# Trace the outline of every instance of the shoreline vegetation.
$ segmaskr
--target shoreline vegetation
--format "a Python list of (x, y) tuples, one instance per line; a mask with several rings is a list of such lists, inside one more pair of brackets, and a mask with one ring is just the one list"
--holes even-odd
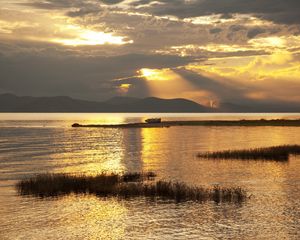
[(218, 186), (206, 187), (190, 186), (182, 182), (158, 180), (160, 181), (154, 181), (156, 174), (152, 172), (146, 173), (129, 173), (121, 175), (112, 173), (113, 174), (102, 173), (98, 175), (94, 176), (64, 174), (41, 174), (27, 179), (21, 180), (16, 184), (16, 189), (20, 195), (29, 195), (42, 198), (66, 195), (73, 193), (78, 194), (93, 194), (100, 197), (115, 197), (123, 199), (135, 197), (145, 197), (154, 200), (162, 199), (175, 201), (176, 203), (188, 201), (200, 202), (213, 201), (217, 203), (225, 202), (232, 203), (238, 203), (243, 202), (249, 198), (245, 190), (239, 187), (233, 187), (227, 188)]
[(215, 159), (229, 159), (252, 160), (262, 160), (283, 161), (288, 161), (289, 159), (289, 155), (293, 154), (296, 155), (300, 155), (300, 145), (280, 145), (282, 146), (277, 146), (262, 148), (256, 148), (240, 150), (229, 150), (210, 152), (209, 152), (200, 153), (196, 156), (200, 158)]
[(84, 128), (82, 127), (91, 128), (157, 128), (177, 126), (247, 126), (252, 127), (259, 126), (279, 126), (296, 127), (300, 127), (300, 119), (293, 120), (283, 119), (275, 119), (269, 120), (262, 119), (258, 120), (210, 120), (188, 121), (164, 121), (156, 123), (147, 123), (147, 122), (119, 124), (91, 124), (83, 125), (78, 123), (74, 123), (71, 127), (78, 128)]

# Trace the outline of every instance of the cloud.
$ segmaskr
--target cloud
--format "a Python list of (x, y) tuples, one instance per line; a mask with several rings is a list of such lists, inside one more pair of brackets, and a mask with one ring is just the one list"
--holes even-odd
[[(258, 56), (249, 58), (248, 61), (239, 58), (235, 59), (211, 60), (207, 61), (215, 64), (211, 66), (202, 64), (191, 66), (191, 69), (200, 74), (206, 75), (213, 79), (217, 79), (222, 82), (229, 82), (237, 87), (238, 91), (229, 90), (228, 92), (236, 96), (241, 99), (260, 101), (280, 101), (299, 102), (300, 98), (297, 92), (300, 88), (300, 83), (299, 79), (300, 71), (300, 61), (292, 54), (288, 52), (277, 52), (268, 56)], [(222, 92), (218, 94), (222, 96)], [(238, 95), (238, 93), (243, 95)]]
[(101, 8), (97, 6), (96, 7), (94, 6), (85, 6), (87, 7), (82, 7), (76, 10), (72, 10), (67, 12), (66, 13), (67, 16), (75, 18), (76, 17), (82, 17), (89, 14), (98, 14), (102, 12), (104, 12), (105, 11)]
[(292, 24), (299, 24), (300, 22), (299, 16), (300, 4), (299, 0), (288, 0), (284, 1), (278, 0), (263, 0), (259, 1), (247, 0), (198, 0), (192, 1), (178, 0), (168, 1), (170, 0), (147, 1), (141, 0), (143, 1), (133, 2), (133, 6), (145, 5), (145, 3), (158, 2), (162, 3), (164, 6), (154, 5), (150, 5), (142, 10), (146, 11), (150, 11), (154, 14), (161, 15), (172, 15), (181, 18), (188, 18), (201, 16), (215, 14), (221, 14), (224, 16), (229, 16), (232, 14), (252, 14), (259, 17), (279, 23)]
[(126, 1), (124, 0), (103, 0), (101, 2), (105, 3), (106, 4), (110, 4), (108, 5), (112, 4), (116, 4)]
[[(103, 100), (118, 94), (118, 89), (123, 88), (122, 94), (144, 97), (150, 94), (147, 83), (137, 76), (137, 71), (142, 68), (157, 69), (161, 72), (166, 67), (169, 76), (185, 82), (185, 90), (175, 94), (169, 89), (162, 90), (161, 94), (177, 95), (200, 99), (204, 101), (212, 99), (249, 103), (256, 101), (280, 101), (277, 99), (298, 99), (295, 89), (299, 90), (299, 54), (300, 50), (299, 1), (262, 0), (258, 1), (248, 0), (142, 0), (138, 1), (104, 0), (24, 0), (22, 4), (3, 3), (0, 8), (0, 91), (10, 91), (22, 95), (66, 95), (88, 99)], [(105, 37), (110, 38), (110, 42), (122, 40), (122, 44), (108, 44)], [(113, 79), (124, 79), (117, 82)], [(288, 90), (284, 91), (285, 83)]]
[(266, 30), (258, 27), (250, 29), (249, 28), (247, 35), (248, 38), (250, 39), (256, 37), (258, 35), (266, 32)]
[(208, 31), (212, 34), (217, 34), (223, 31), (222, 30), (221, 28), (213, 28)]
[[(266, 22), (261, 21), (253, 17), (224, 13), (217, 15), (211, 15), (193, 19), (180, 19), (168, 18), (156, 15), (150, 15), (146, 12), (152, 13), (157, 8), (157, 4), (153, 4), (147, 5), (147, 1), (139, 2), (135, 2), (146, 5), (145, 7), (134, 9), (138, 6), (127, 5), (131, 1), (123, 1), (112, 5), (108, 5), (96, 0), (87, 1), (77, 0), (73, 1), (65, 0), (60, 1), (56, 0), (41, 1), (28, 1), (26, 4), (36, 9), (27, 11), (33, 11), (30, 15), (20, 10), (17, 22), (10, 17), (5, 11), (1, 12), (1, 18), (4, 23), (2, 29), (0, 21), (0, 38), (20, 39), (34, 42), (38, 41), (52, 43), (54, 42), (63, 44), (72, 45), (71, 43), (87, 43), (87, 45), (96, 45), (101, 39), (101, 33), (109, 34), (123, 39), (121, 43), (135, 43), (125, 48), (115, 48), (107, 47), (108, 50), (102, 49), (104, 54), (116, 55), (132, 53), (152, 54), (155, 53), (166, 53), (167, 49), (176, 46), (193, 45), (198, 46), (210, 44), (235, 45), (239, 45), (243, 47), (248, 44), (248, 40), (261, 35), (266, 36), (274, 34), (282, 35), (289, 34), (287, 28)], [(189, 7), (201, 5), (204, 1), (188, 1), (175, 0), (176, 3), (183, 6), (183, 12), (190, 13), (184, 10), (187, 4)], [(160, 5), (159, 9), (167, 11), (169, 6), (178, 7), (177, 5), (169, 1), (158, 1), (164, 5)], [(245, 55), (251, 55), (251, 51), (244, 52), (236, 51), (236, 56)], [(96, 33), (87, 35), (93, 35), (93, 39), (81, 39), (86, 37), (87, 33)], [(198, 51), (193, 53), (194, 57), (197, 53), (200, 58), (203, 57), (202, 52)], [(40, 11), (36, 8), (47, 7), (49, 11)], [(216, 53), (217, 57), (224, 56), (224, 54)], [(95, 48), (95, 54), (101, 48)], [(234, 55), (233, 51), (228, 57)], [(85, 49), (90, 54), (90, 49)], [(55, 18), (51, 10), (55, 12)], [(214, 0), (212, 2), (218, 3), (218, 1)], [(200, 10), (198, 15), (202, 15)], [(71, 50), (66, 48), (66, 52)], [(296, 31), (295, 28), (290, 31)], [(256, 27), (253, 25), (260, 25)]]
[(89, 1), (79, 0), (34, 0), (21, 4), (42, 9), (55, 10), (77, 8), (77, 11), (69, 11), (68, 15), (72, 16), (73, 12), (75, 17), (77, 14), (86, 14), (89, 12), (93, 12), (93, 8), (96, 9), (101, 5), (105, 5), (121, 9), (125, 6), (129, 10), (148, 13), (160, 16), (169, 15), (175, 16), (182, 19), (187, 18), (191, 18), (216, 14), (220, 14), (222, 19), (228, 19), (232, 18), (234, 14), (251, 14), (251, 15), (278, 23), (291, 24), (299, 24), (300, 22), (299, 16), (300, 6), (300, 2), (297, 0), (288, 0), (284, 1), (280, 0), (263, 0), (259, 1), (247, 0), (194, 0), (190, 1), (182, 0), (145, 0), (135, 1), (113, 0), (104, 0), (100, 1), (94, 0)]
[(220, 81), (210, 76), (204, 74), (200, 72), (193, 71), (193, 68), (180, 68), (174, 71), (184, 78), (193, 85), (195, 89), (199, 90), (203, 90), (207, 92), (211, 93), (211, 98), (206, 100), (212, 100), (222, 102), (240, 102), (244, 99), (244, 95), (242, 86), (239, 86), (233, 82), (229, 81), (230, 80), (224, 81)]
[[(136, 75), (137, 71), (142, 68), (146, 68), (175, 67), (186, 64), (192, 60), (191, 58), (183, 58), (176, 56), (142, 55), (131, 54), (127, 55), (107, 57), (80, 57), (72, 56), (66, 57), (50, 56), (14, 56), (8, 57), (0, 56), (0, 88), (21, 95), (49, 96), (58, 95), (64, 95), (86, 99), (98, 100), (102, 100), (118, 95), (116, 87), (120, 84), (112, 79)], [(130, 93), (142, 97), (147, 93), (146, 87), (142, 83), (135, 84)]]
[(88, 6), (91, 4), (87, 1), (79, 0), (33, 0), (24, 3), (20, 3), (20, 5), (30, 6), (36, 8), (52, 10), (66, 9), (74, 7), (79, 7)]

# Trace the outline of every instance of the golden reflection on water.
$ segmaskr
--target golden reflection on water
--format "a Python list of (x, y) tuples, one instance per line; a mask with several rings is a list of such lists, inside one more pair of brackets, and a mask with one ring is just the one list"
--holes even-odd
[(124, 170), (124, 171), (129, 172), (142, 172), (144, 169), (144, 163), (142, 160), (143, 147), (141, 131), (143, 131), (139, 128), (136, 128), (132, 129), (123, 129), (122, 132), (123, 136), (122, 143), (122, 156), (121, 163)]
[(95, 196), (71, 195), (53, 200), (36, 200), (33, 205), (31, 199), (16, 198), (13, 204), (20, 206), (22, 210), (22, 214), (16, 211), (12, 214), (6, 213), (7, 229), (1, 229), (0, 238), (3, 239), (124, 239), (126, 227), (125, 221), (128, 210), (124, 204), (116, 199), (100, 199)]
[[(139, 171), (158, 171), (163, 170), (164, 172), (173, 171), (169, 168), (177, 169), (177, 174), (181, 177), (184, 172), (185, 176), (190, 170), (191, 165), (201, 165), (201, 163), (195, 163), (195, 155), (201, 151), (211, 151), (233, 149), (245, 149), (259, 147), (274, 146), (284, 144), (294, 144), (294, 132), (289, 128), (280, 127), (276, 128), (268, 127), (233, 127), (229, 129), (222, 127), (173, 127), (169, 128), (149, 128), (117, 129), (67, 129), (64, 137), (65, 141), (62, 144), (60, 138), (53, 138), (53, 145), (61, 144), (62, 148), (58, 153), (51, 155), (53, 166), (56, 172), (65, 172), (93, 174), (99, 173), (104, 171), (108, 172)], [(205, 165), (212, 166), (226, 168), (226, 164), (221, 161), (217, 164), (208, 161)], [(282, 165), (273, 165), (278, 169), (271, 172), (273, 173), (280, 171)], [(240, 161), (235, 161), (237, 166)]]
[[(72, 196), (61, 201), (64, 201), (65, 208), (61, 209), (65, 211), (65, 215), (68, 219), (62, 219), (61, 225), (65, 225), (69, 230), (70, 234), (72, 234), (72, 230), (78, 226), (84, 231), (81, 233), (83, 238), (94, 239), (123, 239), (125, 235), (125, 231), (126, 225), (124, 219), (127, 213), (126, 207), (120, 202), (116, 199), (99, 200), (99, 198), (92, 196), (79, 197), (77, 196)], [(85, 208), (81, 208), (84, 204)]]
[(159, 159), (154, 156), (153, 157), (153, 153), (162, 153), (162, 148), (167, 146), (163, 144), (165, 144), (166, 143), (165, 138), (167, 134), (167, 133), (163, 131), (165, 129), (163, 129), (162, 129), (142, 128), (141, 131), (142, 144), (141, 153), (141, 161), (145, 163), (147, 165), (155, 165), (159, 163)]
[[(120, 172), (125, 170), (122, 162), (125, 157), (126, 149), (124, 149), (124, 141), (127, 141), (123, 131), (119, 131), (116, 129), (106, 129), (102, 130), (98, 129), (71, 129), (71, 135), (66, 136), (66, 141), (61, 145), (65, 148), (62, 152), (52, 155), (52, 159), (56, 160), (52, 162), (57, 172), (78, 173), (84, 173), (90, 175), (97, 174), (103, 172)], [(62, 139), (57, 139), (58, 143)], [(63, 168), (59, 167), (64, 164)]]
[[(12, 129), (4, 140), (12, 146), (17, 138), (21, 144), (13, 147), (5, 156), (6, 164), (14, 165), (15, 169), (7, 167), (2, 176), (13, 179), (33, 173), (48, 171), (94, 174), (104, 171), (155, 171), (159, 178), (177, 179), (191, 184), (204, 185), (241, 186), (254, 196), (245, 205), (239, 206), (215, 205), (209, 203), (205, 205), (197, 204), (176, 205), (172, 211), (169, 204), (148, 204), (139, 200), (119, 201), (115, 199), (102, 199), (92, 196), (71, 196), (57, 200), (42, 200), (22, 199), (16, 196), (7, 195), (0, 199), (0, 203), (5, 203), (5, 207), (0, 217), (6, 221), (7, 235), (12, 239), (20, 238), (37, 239), (41, 236), (51, 235), (54, 239), (63, 235), (68, 239), (122, 239), (126, 239), (127, 235), (136, 236), (143, 231), (158, 232), (165, 238), (181, 227), (188, 229), (187, 235), (194, 231), (195, 235), (204, 233), (213, 238), (225, 233), (236, 239), (241, 238), (250, 239), (255, 235), (258, 239), (269, 238), (278, 232), (277, 239), (283, 239), (298, 231), (299, 207), (299, 180), (300, 156), (292, 157), (288, 163), (280, 163), (264, 161), (206, 160), (195, 158), (196, 152), (232, 149), (238, 149), (300, 143), (298, 128), (278, 127), (173, 127), (169, 128), (119, 129), (74, 129), (70, 128), (50, 129), (36, 129), (36, 138), (31, 134), (26, 135), (27, 131), (32, 132), (32, 129), (19, 129), (20, 134), (11, 136)], [(25, 173), (17, 177), (10, 175), (9, 171)], [(15, 159), (25, 159), (23, 165), (15, 161)], [(44, 149), (53, 151), (44, 153)]]

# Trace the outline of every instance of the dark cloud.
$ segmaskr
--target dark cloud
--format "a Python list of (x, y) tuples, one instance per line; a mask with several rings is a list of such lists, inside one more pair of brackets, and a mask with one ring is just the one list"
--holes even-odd
[(167, 0), (149, 1), (142, 0), (138, 2), (134, 2), (133, 5), (136, 6), (152, 2), (159, 2), (163, 4), (163, 6), (157, 5), (146, 7), (143, 10), (151, 12), (158, 15), (173, 15), (182, 18), (187, 18), (200, 16), (214, 14), (222, 14), (222, 16), (227, 16), (227, 18), (231, 16), (231, 14), (250, 14), (276, 22), (289, 24), (298, 23), (300, 22), (299, 14), (300, 10), (300, 1), (296, 0), (288, 0), (284, 1), (280, 0), (261, 0), (257, 1), (249, 0), (197, 0), (193, 1), (175, 0), (171, 1)]
[(34, 1), (29, 2), (25, 3), (22, 3), (22, 5), (32, 6), (32, 7), (44, 9), (66, 9), (74, 7), (80, 7), (85, 6), (88, 4), (83, 2), (85, 1), (79, 0), (36, 0)]
[[(132, 55), (126, 55), (110, 57), (56, 57), (28, 56), (4, 57), (0, 55), (0, 88), (20, 95), (50, 96), (59, 95), (64, 95), (86, 99), (97, 100), (103, 100), (116, 95), (116, 83), (113, 79), (137, 75), (137, 71), (142, 68), (151, 68), (174, 67), (189, 63), (193, 59), (174, 56), (144, 55), (130, 54)], [(140, 83), (135, 85), (135, 90), (131, 93), (142, 97), (147, 92), (144, 85)]]
[(86, 6), (88, 7), (83, 7), (76, 10), (68, 11), (66, 14), (67, 16), (72, 17), (80, 17), (90, 14), (97, 14), (102, 12), (102, 9), (98, 8), (100, 7), (90, 6)]
[[(251, 14), (257, 17), (273, 21), (278, 23), (291, 24), (299, 24), (300, 22), (299, 14), (300, 10), (300, 0), (261, 0), (257, 1), (251, 0), (196, 0), (192, 1), (178, 0), (141, 0), (130, 3), (132, 7), (139, 7), (137, 10), (150, 13), (157, 15), (172, 15), (181, 18), (187, 18), (215, 14), (220, 14), (223, 19), (233, 18), (235, 14)], [(23, 4), (37, 8), (48, 9), (64, 9), (77, 8), (77, 11), (68, 11), (68, 16), (77, 16), (91, 12), (102, 3), (109, 5), (116, 5), (125, 1), (123, 0), (96, 0), (92, 1), (76, 0), (36, 0), (21, 4)]]
[(248, 31), (247, 36), (250, 40), (251, 39), (257, 36), (258, 35), (266, 32), (266, 30), (261, 28), (253, 28), (249, 30)]
[[(249, 40), (263, 34), (258, 37), (286, 37), (299, 34), (300, 25), (292, 25), (300, 22), (299, 13), (300, 1), (286, 0), (184, 0), (147, 0), (133, 1), (131, 5), (123, 8), (120, 0), (31, 0), (27, 0), (26, 6), (34, 7), (31, 11), (34, 18), (21, 11), (8, 11), (5, 7), (0, 13), (4, 28), (0, 34), (0, 92), (11, 92), (21, 95), (49, 96), (58, 95), (67, 95), (72, 97), (95, 100), (103, 100), (118, 94), (117, 89), (120, 84), (132, 84), (128, 91), (129, 96), (144, 97), (149, 95), (146, 82), (138, 76), (137, 71), (142, 68), (171, 68), (194, 86), (195, 91), (207, 91), (227, 102), (252, 103), (247, 96), (251, 93), (261, 92), (265, 94), (270, 88), (269, 100), (274, 93), (281, 98), (289, 97), (288, 91), (276, 92), (276, 88), (284, 89), (284, 85), (277, 82), (272, 84), (252, 85), (250, 79), (240, 79), (239, 83), (234, 83), (227, 79), (211, 78), (180, 67), (189, 63), (210, 58), (220, 58), (265, 55), (275, 50), (272, 48), (252, 46)], [(124, 41), (133, 41), (129, 44), (119, 45), (115, 44), (67, 46), (53, 40), (58, 39), (80, 39), (85, 30), (110, 33), (116, 36), (124, 37)], [(246, 15), (240, 16), (236, 14), (247, 14), (279, 23), (291, 24), (290, 26), (262, 23), (258, 26), (253, 25), (257, 19), (251, 18)], [(210, 19), (199, 19), (199, 25), (195, 19), (182, 19), (209, 15), (219, 14), (220, 18), (215, 16)], [(297, 84), (291, 82), (289, 91), (296, 99), (299, 88), (292, 86)], [(69, 25), (79, 28), (78, 32), (67, 31)], [(52, 18), (53, 14), (60, 15), (59, 20)], [(292, 51), (300, 50), (296, 43)], [(159, 17), (172, 15), (180, 18)], [(50, 11), (40, 11), (36, 9), (44, 9)], [(294, 54), (294, 60), (300, 58)]]
[(81, 17), (90, 14), (96, 14), (100, 13), (104, 11), (105, 10), (101, 8), (100, 3), (110, 4), (114, 4), (122, 2), (123, 0), (100, 1), (98, 0), (91, 1), (79, 0), (36, 0), (34, 1), (30, 1), (25, 3), (21, 3), (21, 5), (24, 5), (29, 6), (34, 8), (50, 10), (64, 10), (66, 11), (66, 15), (70, 17)]
[[(173, 15), (182, 18), (187, 18), (213, 14), (221, 14), (221, 17), (225, 19), (232, 18), (234, 14), (252, 14), (258, 17), (273, 21), (279, 23), (292, 24), (296, 24), (300, 23), (299, 13), (300, 11), (300, 0), (261, 0), (257, 1), (249, 0), (196, 0), (192, 1), (178, 0), (141, 0), (131, 3), (132, 8), (142, 6), (139, 10), (152, 13), (158, 15)], [(79, 8), (78, 12), (87, 13), (86, 6), (97, 6), (101, 3), (109, 5), (114, 5), (125, 1), (123, 0), (98, 0), (91, 1), (77, 0), (37, 0), (30, 2), (24, 4), (37, 8), (50, 9), (58, 9)], [(72, 15), (71, 11), (68, 15)]]
[(109, 5), (112, 5), (120, 3), (124, 1), (125, 0), (101, 0), (103, 1), (97, 0), (88, 1), (84, 0), (34, 0), (24, 3), (20, 3), (23, 5), (30, 6), (36, 8), (53, 10), (58, 9), (62, 9), (79, 8), (79, 12), (82, 9), (90, 8), (91, 11), (92, 7), (96, 8), (102, 3)]
[(240, 25), (231, 25), (229, 29), (230, 31), (235, 32), (239, 31), (247, 29), (245, 28), (247, 27)]
[(106, 4), (110, 4), (108, 5), (113, 4), (117, 4), (125, 1), (123, 0), (102, 0), (100, 1)]
[(213, 28), (208, 31), (212, 34), (216, 34), (222, 32), (222, 29), (220, 28)]

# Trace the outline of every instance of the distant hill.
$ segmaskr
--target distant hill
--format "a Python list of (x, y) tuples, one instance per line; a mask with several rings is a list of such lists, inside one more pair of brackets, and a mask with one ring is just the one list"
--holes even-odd
[[(150, 98), (138, 99), (129, 98), (131, 99), (117, 98), (113, 98), (113, 106), (114, 112), (126, 111), (127, 112), (211, 112), (211, 109), (189, 100), (180, 98), (176, 99), (163, 99), (152, 97), (148, 97)], [(111, 104), (111, 100), (107, 102)]]
[(33, 97), (27, 96), (21, 97), (11, 94), (2, 94), (0, 97), (0, 112), (171, 112), (211, 112), (211, 109), (189, 100), (185, 99), (163, 99), (152, 97), (142, 99), (127, 97), (116, 97), (104, 102), (85, 101), (63, 96), (51, 97)]
[(104, 102), (110, 105), (119, 105), (128, 104), (132, 104), (139, 101), (140, 100), (142, 99), (131, 97), (125, 97), (117, 96), (119, 97), (114, 97)]
[(181, 98), (169, 99), (164, 99), (153, 97), (144, 98), (124, 97), (115, 97), (103, 102), (79, 100), (64, 96), (50, 97), (38, 97), (24, 96), (20, 97), (15, 95), (6, 93), (7, 94), (0, 94), (0, 112), (104, 112), (112, 113), (117, 112), (140, 113), (144, 112), (148, 113), (152, 112), (171, 113), (199, 113), (216, 112), (239, 113), (280, 112), (300, 112), (300, 104), (285, 102), (266, 102), (258, 101), (245, 104), (246, 105), (227, 102), (221, 102), (218, 109), (214, 109), (206, 107), (193, 101)]

